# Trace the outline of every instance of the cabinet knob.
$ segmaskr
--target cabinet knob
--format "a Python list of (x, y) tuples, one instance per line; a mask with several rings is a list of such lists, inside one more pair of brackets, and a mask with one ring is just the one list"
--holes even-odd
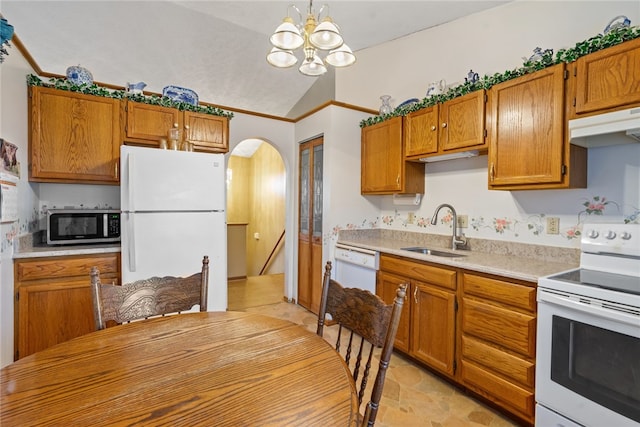
[(418, 304), (418, 300), (417, 296), (418, 288), (416, 285), (414, 288), (414, 292), (413, 294), (415, 303)]
[(174, 123), (173, 126), (174, 128), (178, 128), (179, 124), (178, 123)]
[(432, 131), (435, 131), (437, 129), (435, 125), (432, 125), (431, 128)]
[(446, 128), (447, 127), (447, 123), (445, 122), (443, 122), (441, 126), (443, 127), (441, 128)]
[(494, 179), (494, 165), (492, 162), (489, 173), (490, 181), (493, 181)]

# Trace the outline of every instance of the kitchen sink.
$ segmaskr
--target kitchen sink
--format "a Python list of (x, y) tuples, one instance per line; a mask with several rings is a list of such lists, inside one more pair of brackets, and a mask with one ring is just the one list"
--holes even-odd
[(407, 247), (405, 248), (401, 248), (401, 250), (405, 250), (407, 251), (429, 255), (444, 257), (449, 257), (453, 258), (458, 257), (463, 257), (467, 255), (457, 253), (449, 252), (432, 249), (425, 247)]

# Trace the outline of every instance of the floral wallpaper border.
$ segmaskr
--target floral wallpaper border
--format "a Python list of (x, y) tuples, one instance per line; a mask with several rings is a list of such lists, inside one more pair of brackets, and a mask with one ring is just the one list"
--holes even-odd
[[(517, 238), (526, 233), (536, 236), (544, 235), (546, 214), (541, 213), (530, 215), (524, 219), (501, 217), (485, 218), (481, 216), (470, 218), (469, 227), (476, 231), (487, 229), (492, 230), (497, 234), (503, 235), (510, 234)], [(624, 212), (620, 204), (603, 196), (592, 196), (591, 200), (586, 198), (580, 200), (580, 208), (576, 215), (576, 222), (569, 227), (561, 228), (560, 236), (569, 241), (580, 238), (582, 226), (590, 216), (603, 216), (608, 211), (615, 209), (616, 213)], [(401, 213), (396, 209), (393, 215), (384, 215), (373, 220), (364, 219), (360, 224), (348, 223), (343, 226), (335, 224), (329, 232), (324, 234), (323, 242), (328, 243), (336, 241), (340, 230), (348, 230), (374, 228), (381, 226), (389, 227), (396, 226), (405, 227), (414, 226), (418, 228), (426, 228), (431, 227), (430, 218), (416, 217), (413, 224), (409, 224), (405, 213)], [(640, 208), (628, 205), (621, 222), (640, 224)], [(439, 220), (441, 224), (452, 226), (453, 216), (451, 210)]]

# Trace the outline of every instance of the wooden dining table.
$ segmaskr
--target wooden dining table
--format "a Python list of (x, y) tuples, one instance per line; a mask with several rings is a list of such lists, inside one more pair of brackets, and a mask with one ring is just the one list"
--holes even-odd
[(353, 380), (343, 360), (327, 342), (302, 326), (285, 320), (242, 312), (198, 312), (155, 318), (109, 328), (82, 336), (33, 354), (3, 368), (0, 377), (0, 426), (143, 426), (348, 426), (357, 423), (358, 401)]

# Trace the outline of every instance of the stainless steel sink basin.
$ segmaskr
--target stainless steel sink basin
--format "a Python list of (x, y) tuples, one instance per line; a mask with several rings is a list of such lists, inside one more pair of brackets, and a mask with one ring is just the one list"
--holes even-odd
[(406, 248), (401, 248), (401, 250), (405, 250), (407, 251), (429, 255), (444, 257), (449, 257), (453, 258), (458, 257), (463, 257), (467, 255), (457, 253), (449, 252), (432, 249), (425, 247), (408, 247)]

